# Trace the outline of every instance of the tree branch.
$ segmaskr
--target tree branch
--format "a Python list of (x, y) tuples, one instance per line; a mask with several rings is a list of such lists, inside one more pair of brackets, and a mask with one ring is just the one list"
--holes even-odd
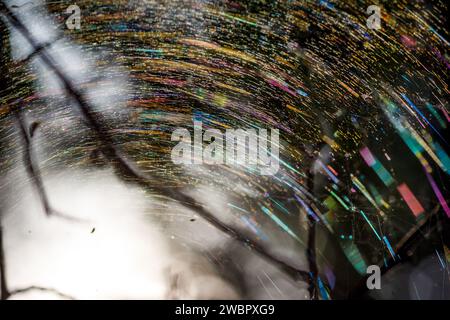
[(33, 157), (31, 140), (30, 140), (33, 134), (37, 127), (37, 125), (31, 126), (29, 130), (27, 128), (21, 112), (16, 105), (11, 109), (15, 116), (19, 127), (19, 131), (25, 145), (25, 149), (23, 153), (23, 158), (25, 167), (27, 172), (29, 176), (32, 180), (34, 186), (37, 191), (45, 213), (48, 217), (53, 216), (76, 222), (80, 222), (81, 220), (61, 213), (53, 208), (50, 204), (40, 172), (38, 167), (34, 164)]
[[(8, 289), (6, 277), (6, 269), (5, 254), (3, 240), (3, 228), (0, 220), (0, 291), (1, 289), (0, 300), (7, 300), (10, 295), (10, 293)], [(2, 216), (0, 211), (0, 219), (1, 219)]]
[(55, 289), (42, 287), (38, 286), (32, 286), (28, 287), (19, 289), (16, 289), (10, 292), (10, 296), (12, 296), (17, 294), (24, 293), (32, 291), (39, 291), (51, 293), (55, 294), (61, 297), (62, 298), (72, 300), (76, 300), (75, 297), (62, 293)]

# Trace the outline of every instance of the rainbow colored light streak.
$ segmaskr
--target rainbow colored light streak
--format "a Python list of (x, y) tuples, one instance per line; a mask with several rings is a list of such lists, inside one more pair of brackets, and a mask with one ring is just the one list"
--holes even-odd
[(416, 217), (423, 213), (425, 211), (423, 207), (407, 185), (408, 184), (404, 183), (397, 187), (397, 189), (408, 206), (412, 212)]
[(261, 206), (261, 208), (266, 215), (268, 216), (279, 226), (286, 232), (295, 239), (301, 243), (303, 243), (302, 242), (298, 236), (282, 221), (267, 208), (263, 206)]
[(361, 210), (360, 211), (360, 212), (363, 217), (369, 225), (377, 237), (380, 241), (382, 240), (380, 236), (370, 221), (367, 217), (365, 213)]
[(394, 184), (394, 180), (392, 176), (381, 163), (371, 152), (368, 147), (364, 147), (364, 148), (360, 150), (360, 153), (363, 158), (368, 166), (372, 168), (379, 177), (388, 188), (393, 182)]

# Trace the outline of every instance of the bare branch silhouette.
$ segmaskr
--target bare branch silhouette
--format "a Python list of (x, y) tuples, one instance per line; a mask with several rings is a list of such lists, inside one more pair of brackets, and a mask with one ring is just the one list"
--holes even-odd
[[(6, 273), (6, 268), (5, 253), (3, 241), (4, 238), (3, 233), (3, 228), (0, 220), (0, 287), (1, 292), (0, 296), (0, 300), (7, 300), (10, 295), (10, 293), (8, 289)], [(0, 218), (1, 220), (1, 211), (0, 213)]]
[(81, 220), (64, 214), (54, 209), (50, 204), (41, 175), (39, 169), (35, 164), (33, 157), (32, 144), (30, 139), (33, 137), (34, 133), (37, 128), (38, 124), (33, 123), (28, 130), (27, 128), (21, 111), (17, 106), (12, 108), (12, 110), (17, 120), (19, 128), (20, 134), (23, 140), (25, 145), (23, 155), (24, 164), (27, 172), (32, 181), (39, 196), (41, 202), (43, 206), (44, 211), (47, 216), (55, 216), (72, 221), (81, 221)]
[(62, 298), (72, 300), (76, 300), (76, 298), (67, 294), (62, 293), (55, 289), (42, 287), (38, 286), (29, 286), (29, 287), (18, 289), (12, 290), (10, 293), (10, 297), (17, 294), (26, 293), (32, 291), (40, 291), (50, 293), (57, 295)]
[(50, 205), (39, 170), (35, 167), (32, 156), (32, 148), (30, 140), (30, 134), (29, 134), (20, 110), (16, 106), (13, 111), (19, 127), (20, 134), (22, 138), (25, 145), (25, 149), (23, 153), (23, 159), (26, 170), (28, 174), (33, 181), (33, 183), (36, 187), (44, 210), (47, 216), (52, 215), (53, 211)]
[(315, 246), (316, 226), (316, 221), (308, 214), (309, 225), (308, 236), (307, 253), (307, 257), (309, 265), (310, 271), (311, 281), (309, 281), (309, 287), (310, 299), (314, 300), (318, 299), (317, 280), (318, 272), (318, 268), (316, 258)]

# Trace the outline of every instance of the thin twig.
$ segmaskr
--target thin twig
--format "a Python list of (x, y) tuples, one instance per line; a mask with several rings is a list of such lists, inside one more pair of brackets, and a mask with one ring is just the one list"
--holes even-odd
[[(33, 159), (33, 155), (31, 139), (32, 132), (29, 132), (24, 121), (21, 110), (19, 110), (17, 106), (12, 107), (12, 111), (16, 117), (19, 128), (20, 135), (21, 135), (25, 145), (25, 149), (23, 153), (23, 158), (25, 167), (27, 172), (29, 176), (32, 180), (34, 186), (37, 191), (45, 213), (49, 217), (54, 216), (75, 222), (79, 222), (83, 220), (73, 217), (69, 216), (58, 211), (53, 208), (50, 204), (40, 172), (39, 168), (35, 165), (35, 161)], [(33, 128), (30, 130), (34, 130), (36, 127)]]
[(19, 128), (20, 134), (22, 138), (25, 145), (25, 149), (23, 153), (23, 158), (26, 170), (28, 174), (33, 181), (34, 186), (35, 185), (45, 212), (47, 216), (51, 216), (52, 212), (42, 179), (38, 168), (34, 164), (32, 156), (32, 148), (30, 140), (30, 137), (24, 122), (21, 111), (17, 107), (13, 107), (13, 112), (17, 120)]
[(309, 291), (311, 300), (318, 300), (317, 279), (318, 273), (318, 269), (316, 261), (315, 246), (315, 237), (316, 223), (313, 218), (308, 215), (309, 223), (308, 244), (307, 251), (307, 255), (309, 266), (311, 277), (312, 278), (309, 284)]
[(55, 294), (61, 297), (62, 298), (72, 300), (76, 300), (76, 298), (72, 296), (62, 293), (55, 289), (42, 287), (38, 286), (29, 286), (29, 287), (18, 289), (13, 290), (10, 292), (10, 296), (11, 296), (32, 291), (39, 291), (51, 293)]
[(27, 63), (31, 61), (35, 56), (39, 55), (41, 51), (45, 48), (51, 47), (55, 42), (62, 39), (63, 37), (62, 35), (58, 35), (58, 37), (51, 41), (40, 44), (36, 49), (20, 61), (23, 63)]
[[(5, 254), (3, 240), (3, 230), (2, 225), (0, 220), (0, 287), (1, 292), (0, 296), (0, 300), (7, 300), (10, 295), (10, 291), (9, 293), (6, 277), (6, 269)], [(0, 218), (1, 220), (1, 211), (0, 213)]]
[[(311, 279), (309, 282), (309, 292), (311, 300), (317, 300), (318, 298), (317, 282), (318, 272), (318, 268), (316, 258), (315, 242), (316, 232), (316, 222), (312, 215), (307, 214), (308, 221), (309, 227), (308, 233), (307, 256), (310, 271), (310, 275)], [(307, 174), (309, 175), (308, 179), (309, 189), (312, 191), (314, 178), (313, 180), (312, 171)]]

